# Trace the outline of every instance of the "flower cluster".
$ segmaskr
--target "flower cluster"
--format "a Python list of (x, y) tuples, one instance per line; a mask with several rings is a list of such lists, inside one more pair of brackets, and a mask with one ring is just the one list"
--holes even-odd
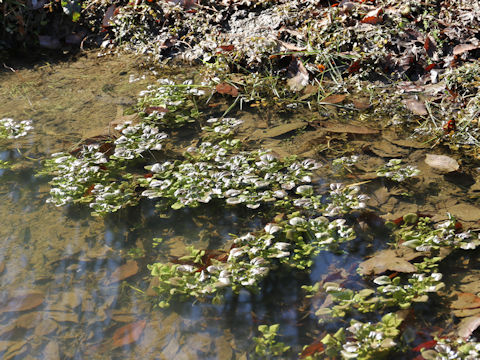
[(177, 85), (172, 80), (166, 79), (158, 79), (159, 85), (149, 85), (146, 90), (140, 92), (139, 96), (138, 107), (146, 121), (163, 124), (172, 127), (182, 126), (188, 123), (193, 122), (200, 116), (200, 114), (193, 99), (195, 97), (203, 96), (206, 92), (201, 89), (205, 85), (195, 85), (189, 80), (185, 81), (181, 84)]
[(0, 121), (0, 138), (9, 139), (15, 139), (26, 136), (28, 132), (33, 129), (32, 122), (31, 120), (25, 120), (18, 122), (10, 118), (2, 118)]
[(115, 147), (115, 151), (112, 158), (123, 159), (128, 160), (136, 158), (142, 155), (142, 153), (148, 150), (161, 150), (163, 142), (167, 138), (167, 134), (159, 131), (158, 127), (151, 126), (145, 123), (133, 124), (128, 121), (114, 128), (123, 134), (114, 141)]
[(475, 237), (470, 231), (459, 232), (457, 228), (457, 221), (451, 214), (447, 214), (449, 219), (433, 227), (431, 219), (427, 217), (417, 217), (416, 224), (405, 223), (395, 232), (397, 239), (403, 241), (402, 245), (416, 249), (418, 251), (428, 251), (442, 247), (451, 247), (455, 249), (460, 248), (465, 250), (474, 249), (480, 244), (480, 236)]
[(224, 199), (228, 205), (243, 204), (252, 209), (258, 208), (262, 202), (270, 202), (287, 197), (286, 191), (293, 189), (298, 182), (302, 183), (311, 182), (311, 171), (319, 167), (312, 159), (299, 162), (289, 159), (280, 160), (269, 153), (264, 151), (240, 152), (236, 153), (232, 151), (239, 142), (226, 140), (215, 145), (209, 142), (204, 142), (197, 148), (189, 148), (189, 154), (193, 161), (173, 162), (159, 163), (145, 167), (153, 173), (152, 177), (142, 180), (142, 185), (147, 188), (142, 195), (152, 199), (157, 198), (171, 199), (174, 203), (173, 208), (180, 208), (186, 206), (197, 206), (201, 203), (207, 203), (216, 198)]
[(389, 162), (382, 167), (377, 170), (377, 176), (386, 177), (392, 180), (397, 182), (401, 182), (409, 178), (418, 176), (420, 174), (420, 170), (414, 166), (410, 165), (404, 166), (401, 165), (402, 161), (401, 159), (390, 159)]

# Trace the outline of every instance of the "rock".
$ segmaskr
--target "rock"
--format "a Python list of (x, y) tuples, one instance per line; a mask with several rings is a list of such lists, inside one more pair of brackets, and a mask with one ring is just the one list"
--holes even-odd
[(437, 171), (441, 173), (447, 173), (459, 170), (459, 163), (454, 159), (445, 155), (426, 154), (425, 163), (432, 168)]

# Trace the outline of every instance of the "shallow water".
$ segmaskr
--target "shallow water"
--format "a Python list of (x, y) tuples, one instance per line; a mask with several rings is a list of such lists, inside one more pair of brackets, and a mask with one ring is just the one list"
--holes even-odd
[[(13, 160), (14, 167), (0, 171), (0, 240), (3, 248), (0, 254), (0, 353), (3, 359), (131, 359), (247, 359), (258, 324), (281, 324), (282, 341), (293, 347), (292, 356), (330, 327), (319, 327), (311, 310), (315, 311), (311, 302), (305, 300), (300, 285), (312, 284), (329, 274), (344, 278), (353, 273), (362, 256), (372, 252), (372, 248), (385, 246), (387, 239), (382, 233), (369, 233), (367, 242), (357, 241), (352, 249), (353, 255), (335, 255), (324, 252), (317, 258), (311, 274), (292, 273), (269, 276), (260, 295), (241, 292), (239, 296), (228, 295), (223, 306), (190, 302), (176, 304), (166, 311), (155, 307), (155, 297), (150, 296), (147, 264), (184, 254), (185, 245), (215, 249), (223, 246), (230, 233), (242, 234), (245, 230), (261, 226), (254, 212), (227, 212), (212, 205), (196, 209), (172, 212), (161, 218), (156, 214), (152, 203), (144, 202), (134, 209), (128, 209), (104, 218), (93, 217), (85, 207), (57, 208), (45, 202), (49, 192), (48, 178), (35, 176), (41, 161), (53, 153), (71, 148), (82, 139), (98, 132), (135, 102), (137, 94), (158, 77), (151, 70), (141, 67), (138, 58), (126, 56), (97, 58), (95, 54), (88, 54), (70, 62), (0, 73), (0, 117), (10, 117), (16, 120), (32, 119), (35, 130), (24, 139), (2, 144), (1, 160)], [(427, 150), (425, 146), (413, 147), (410, 142), (403, 149), (377, 135), (362, 143), (352, 134), (351, 142), (364, 153), (361, 165), (368, 174), (385, 157), (405, 157), (417, 163), (425, 175), (416, 186), (425, 196), (395, 198), (395, 188), (384, 184), (383, 180), (353, 179), (366, 182), (364, 190), (371, 195), (370, 207), (391, 218), (419, 210), (440, 213), (462, 204), (454, 195), (467, 196), (469, 188), (432, 173), (420, 160)], [(321, 144), (319, 132), (307, 130), (293, 140), (255, 139), (262, 147), (271, 148), (281, 155), (297, 152), (311, 155), (315, 145), (324, 150), (335, 143)], [(256, 130), (266, 131), (271, 119), (261, 112), (240, 114), (251, 134)], [(140, 334), (138, 338), (118, 341), (123, 331)], [(330, 179), (317, 179), (317, 186), (324, 188), (327, 180), (346, 180), (329, 174)], [(295, 121), (320, 115), (316, 114), (297, 114)], [(165, 240), (155, 248), (151, 240), (157, 236)], [(431, 189), (442, 185), (442, 191)]]
[[(300, 286), (310, 279), (291, 276), (270, 279), (261, 295), (242, 294), (229, 297), (224, 305), (192, 304), (178, 304), (166, 311), (155, 307), (155, 299), (145, 294), (150, 282), (146, 265), (169, 255), (182, 255), (186, 245), (215, 248), (222, 244), (230, 233), (238, 233), (254, 225), (252, 214), (226, 213), (211, 206), (205, 209), (177, 212), (171, 218), (160, 218), (154, 213), (152, 204), (145, 202), (134, 210), (127, 210), (105, 218), (92, 217), (87, 209), (79, 207), (57, 208), (45, 202), (49, 192), (48, 178), (34, 175), (41, 166), (40, 161), (52, 153), (71, 148), (80, 140), (104, 127), (135, 102), (137, 93), (155, 80), (152, 72), (139, 67), (135, 57), (96, 58), (93, 53), (68, 63), (51, 64), (1, 74), (1, 116), (17, 119), (33, 119), (35, 130), (24, 139), (4, 143), (0, 158), (14, 162), (12, 169), (0, 170), (0, 203), (2, 251), (0, 255), (0, 305), (0, 353), (3, 359), (36, 358), (40, 359), (129, 358), (156, 359), (218, 359), (245, 358), (257, 325), (271, 321), (281, 323), (285, 341), (293, 345), (304, 344), (309, 321), (296, 309), (301, 301)], [(117, 344), (115, 331), (125, 326), (144, 328), (135, 344)], [(129, 264), (133, 270), (132, 260), (137, 262), (138, 270), (124, 282), (115, 279), (121, 265)], [(343, 259), (325, 255), (314, 274), (324, 273), (328, 266)], [(166, 239), (158, 248), (152, 248), (151, 241), (155, 236)], [(130, 76), (140, 80), (130, 83)]]

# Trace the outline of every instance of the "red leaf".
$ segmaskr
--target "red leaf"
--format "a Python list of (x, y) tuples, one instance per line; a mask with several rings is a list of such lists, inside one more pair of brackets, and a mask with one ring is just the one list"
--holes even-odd
[(432, 57), (436, 49), (436, 46), (433, 40), (427, 35), (425, 39), (424, 48), (426, 51), (428, 56), (431, 57)]
[(219, 46), (220, 49), (224, 51), (232, 51), (236, 48), (235, 47), (234, 45), (223, 45)]
[(304, 349), (300, 355), (300, 359), (304, 359), (305, 358), (313, 355), (317, 353), (323, 352), (325, 348), (323, 344), (319, 341), (315, 341), (315, 342), (311, 344)]
[(117, 329), (114, 333), (112, 338), (113, 342), (112, 349), (119, 347), (127, 345), (136, 342), (140, 337), (146, 325), (146, 320), (141, 320), (136, 322), (128, 324), (122, 327)]
[(239, 93), (238, 90), (238, 89), (231, 85), (226, 83), (221, 83), (216, 85), (216, 91), (220, 94), (226, 94), (230, 95), (234, 97), (237, 97)]
[(412, 349), (414, 351), (419, 352), (423, 349), (430, 349), (434, 347), (437, 343), (437, 341), (435, 340), (432, 340), (425, 342), (419, 345)]
[(382, 15), (383, 11), (382, 8), (378, 8), (367, 13), (365, 17), (361, 20), (361, 23), (365, 23), (374, 25), (382, 22), (383, 21), (383, 17)]
[(167, 108), (159, 106), (150, 106), (144, 109), (145, 113), (150, 115), (151, 114), (155, 112), (167, 113), (169, 110)]
[(427, 72), (433, 69), (436, 65), (437, 64), (433, 63), (431, 64), (427, 66), (426, 66), (424, 70)]
[(351, 74), (359, 71), (360, 67), (360, 62), (361, 61), (357, 60), (353, 62), (352, 62), (348, 69), (348, 73)]

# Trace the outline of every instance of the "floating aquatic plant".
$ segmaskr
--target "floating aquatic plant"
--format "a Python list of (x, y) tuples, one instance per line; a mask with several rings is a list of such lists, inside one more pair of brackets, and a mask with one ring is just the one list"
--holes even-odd
[(158, 278), (157, 290), (161, 298), (160, 306), (167, 306), (175, 295), (199, 298), (214, 297), (214, 301), (220, 300), (225, 290), (231, 289), (235, 292), (245, 289), (252, 291), (258, 291), (261, 282), (271, 270), (282, 265), (307, 271), (313, 264), (313, 258), (323, 250), (335, 251), (341, 243), (356, 238), (353, 230), (344, 219), (335, 219), (331, 220), (323, 216), (310, 218), (304, 216), (299, 212), (291, 214), (288, 219), (277, 223), (267, 223), (263, 229), (234, 238), (232, 247), (221, 260), (212, 258), (205, 260), (201, 250), (190, 250), (195, 254), (183, 259), (189, 263), (181, 264), (156, 263), (150, 266), (151, 275)]
[(233, 118), (212, 118), (207, 121), (208, 126), (201, 127), (203, 131), (207, 132), (206, 138), (210, 140), (214, 139), (229, 138), (236, 133), (235, 131), (244, 121)]
[(329, 358), (340, 357), (343, 359), (355, 359), (366, 360), (382, 358), (398, 344), (394, 341), (400, 333), (399, 328), (403, 320), (393, 313), (388, 313), (382, 317), (381, 321), (377, 323), (365, 323), (354, 320), (351, 321), (350, 327), (346, 328), (347, 332), (342, 328), (333, 335), (327, 335), (321, 341), (326, 347), (324, 352)]
[(255, 353), (253, 357), (255, 359), (277, 359), (290, 349), (290, 346), (288, 346), (283, 343), (276, 340), (278, 336), (279, 324), (274, 324), (270, 326), (266, 325), (262, 325), (258, 326), (258, 331), (260, 332), (260, 336), (252, 338), (255, 344)]
[(31, 120), (25, 120), (18, 122), (11, 118), (2, 118), (0, 121), (0, 139), (15, 139), (26, 136), (28, 132), (33, 129), (32, 122)]
[(439, 360), (448, 359), (471, 360), (475, 360), (480, 358), (480, 343), (471, 339), (468, 340), (460, 338), (455, 339), (445, 338), (438, 338), (435, 345), (432, 349), (422, 349), (421, 352), (422, 357), (426, 360)]
[(206, 142), (197, 147), (192, 147), (187, 152), (191, 160), (159, 163), (145, 167), (154, 174), (149, 178), (141, 180), (141, 184), (147, 189), (141, 194), (151, 199), (160, 198), (169, 200), (173, 203), (172, 207), (178, 209), (186, 206), (193, 207), (197, 206), (201, 203), (207, 203), (214, 199), (224, 199), (225, 203), (230, 205), (243, 204), (249, 208), (256, 209), (263, 203), (270, 203), (287, 196), (286, 191), (293, 189), (298, 184), (311, 182), (311, 171), (317, 169), (319, 165), (312, 160), (297, 162), (294, 158), (278, 159), (268, 152), (259, 150), (248, 152), (238, 152), (234, 151), (239, 145), (239, 140), (224, 140), (217, 144)]
[(333, 170), (341, 174), (345, 173), (346, 172), (351, 172), (351, 168), (356, 164), (359, 158), (357, 155), (353, 155), (348, 157), (346, 156), (340, 157), (342, 158), (334, 159), (332, 162), (332, 166)]
[(420, 172), (415, 166), (409, 165), (403, 166), (401, 165), (402, 161), (401, 159), (390, 159), (387, 164), (377, 170), (377, 176), (385, 177), (397, 182), (402, 182), (409, 178), (419, 176)]
[(145, 123), (133, 124), (128, 121), (119, 125), (115, 129), (121, 132), (122, 135), (114, 141), (115, 149), (112, 158), (130, 160), (142, 156), (142, 153), (148, 150), (161, 150), (163, 146), (164, 140), (168, 137), (166, 133), (160, 132), (158, 128), (154, 126), (151, 126)]
[(202, 96), (206, 93), (201, 87), (205, 88), (205, 85), (194, 85), (189, 79), (181, 84), (176, 84), (172, 80), (166, 79), (158, 79), (159, 85), (151, 85), (145, 90), (140, 92), (137, 106), (146, 121), (170, 127), (178, 127), (196, 121), (201, 115), (196, 105), (194, 98)]
[(418, 251), (424, 251), (437, 250), (441, 247), (450, 247), (454, 249), (460, 248), (465, 250), (474, 249), (480, 244), (480, 236), (475, 236), (469, 230), (465, 231), (459, 231), (457, 220), (452, 215), (448, 213), (448, 219), (441, 223), (434, 225), (432, 221), (429, 217), (420, 217), (415, 214), (410, 214), (403, 217), (408, 220), (395, 231), (396, 238), (400, 242), (401, 240), (403, 246), (407, 246), (415, 249)]

